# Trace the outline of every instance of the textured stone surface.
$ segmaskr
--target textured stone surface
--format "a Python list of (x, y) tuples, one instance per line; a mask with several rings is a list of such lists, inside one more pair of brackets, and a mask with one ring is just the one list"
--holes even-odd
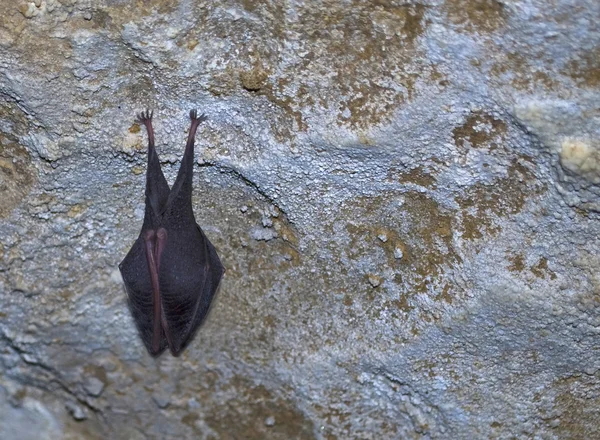
[[(600, 397), (600, 51), (600, 6), (596, 0), (352, 1), (158, 1), (0, 0), (0, 355), (0, 438), (130, 439), (221, 438), (275, 439), (490, 438), (589, 439), (598, 434)], [(143, 211), (145, 136), (133, 116), (145, 107), (155, 108), (158, 148), (168, 180), (173, 181), (183, 149), (189, 108), (198, 108), (209, 117), (198, 133), (194, 204), (198, 221), (219, 251), (227, 271), (209, 319), (182, 357), (149, 358), (136, 334), (117, 267), (140, 230)]]

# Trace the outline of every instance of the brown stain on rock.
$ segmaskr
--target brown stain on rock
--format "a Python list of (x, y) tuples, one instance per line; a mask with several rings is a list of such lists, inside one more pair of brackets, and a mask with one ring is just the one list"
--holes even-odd
[(105, 386), (111, 383), (108, 377), (105, 368), (97, 365), (90, 365), (92, 364), (84, 366), (84, 376), (91, 376), (96, 378), (102, 382)]
[(196, 428), (196, 423), (200, 418), (200, 416), (196, 413), (187, 413), (181, 418), (181, 422), (195, 430)]
[(557, 393), (554, 402), (553, 412), (555, 415), (548, 422), (556, 418), (558, 422), (553, 431), (561, 438), (576, 440), (585, 440), (597, 437), (597, 430), (600, 425), (600, 414), (597, 410), (600, 406), (600, 383), (599, 379), (600, 371), (590, 376), (582, 375), (557, 379), (552, 383), (552, 388)]
[(408, 313), (416, 307), (410, 305), (409, 298), (408, 294), (403, 294), (396, 300), (392, 300), (390, 303), (392, 306), (406, 313)]
[(507, 171), (508, 177), (496, 179), (492, 184), (477, 183), (455, 198), (462, 211), (462, 215), (459, 221), (463, 239), (474, 240), (483, 238), (485, 234), (495, 235), (500, 232), (501, 228), (495, 220), (498, 217), (505, 217), (517, 214), (521, 211), (529, 198), (542, 193), (547, 188), (537, 181), (532, 171), (514, 158)]
[[(0, 204), (0, 218), (4, 218), (10, 215), (13, 210), (22, 203), (37, 180), (37, 172), (32, 163), (30, 155), (24, 146), (20, 145), (18, 139), (14, 133), (8, 133), (0, 132), (0, 199), (3, 201)], [(17, 132), (23, 132), (26, 128), (27, 124), (21, 112), (13, 111), (6, 107), (0, 109), (0, 119), (10, 120)]]
[(227, 66), (224, 70), (216, 71), (211, 76), (206, 87), (209, 92), (216, 96), (229, 96), (235, 94), (239, 89), (241, 79), (241, 75), (247, 70), (237, 70), (230, 66)]
[[(372, 253), (374, 248), (381, 248), (386, 258), (386, 264), (396, 272), (395, 282), (400, 279), (408, 294), (423, 293), (431, 289), (443, 288), (443, 285), (436, 287), (446, 269), (462, 262), (461, 258), (455, 250), (452, 241), (453, 232), (452, 228), (453, 217), (451, 212), (447, 212), (440, 208), (435, 200), (420, 192), (409, 191), (403, 195), (404, 203), (396, 213), (390, 214), (390, 200), (384, 197), (359, 198), (344, 217), (362, 219), (361, 223), (347, 223), (346, 228), (351, 241), (347, 248), (347, 256), (352, 260), (359, 260), (366, 254)], [(403, 309), (408, 309), (407, 299), (399, 301)]]
[(452, 131), (456, 146), (466, 148), (469, 146), (473, 148), (478, 148), (487, 147), (490, 151), (497, 148), (497, 143), (503, 139), (507, 129), (506, 123), (502, 120), (483, 112), (477, 111), (471, 113), (463, 125), (457, 127)]
[(245, 90), (253, 92), (257, 92), (265, 88), (268, 76), (268, 72), (261, 67), (257, 66), (250, 70), (240, 72), (240, 79), (242, 86)]
[[(361, 274), (383, 273), (384, 269), (393, 273), (379, 289), (385, 290), (390, 281), (400, 288), (400, 298), (391, 299), (384, 305), (407, 312), (411, 310), (414, 294), (426, 294), (433, 299), (452, 304), (461, 293), (461, 288), (452, 283), (446, 274), (451, 268), (462, 265), (462, 257), (454, 246), (454, 241), (459, 233), (466, 240), (478, 240), (500, 232), (503, 219), (520, 213), (529, 199), (541, 195), (547, 187), (537, 179), (533, 169), (535, 162), (531, 157), (516, 153), (509, 147), (508, 124), (499, 118), (482, 112), (473, 112), (464, 123), (453, 132), (459, 150), (466, 154), (471, 150), (477, 150), (477, 154), (487, 155), (506, 170), (495, 181), (475, 183), (455, 196), (459, 209), (441, 208), (435, 198), (425, 192), (413, 191), (369, 197), (359, 197), (346, 204), (340, 214), (342, 218), (361, 220), (345, 222), (349, 243), (343, 247), (343, 254), (352, 261), (363, 261), (383, 250), (384, 266), (375, 271), (371, 269)], [(400, 178), (403, 183), (415, 183), (426, 188), (435, 188), (434, 178), (420, 168), (399, 177), (395, 170), (388, 175), (390, 182)], [(529, 268), (534, 275), (553, 277), (542, 262)], [(518, 257), (511, 261), (511, 270), (520, 271), (525, 269), (525, 260)], [(378, 294), (366, 293), (372, 301)]]
[(451, 284), (445, 284), (441, 290), (441, 291), (438, 297), (440, 300), (444, 301), (448, 304), (452, 304), (455, 296), (453, 291), (452, 288)]
[(409, 229), (405, 239), (409, 249), (408, 253), (412, 266), (412, 272), (416, 282), (414, 288), (419, 292), (425, 292), (436, 279), (443, 273), (444, 269), (461, 263), (462, 259), (456, 252), (452, 244), (453, 231), (452, 226), (453, 218), (450, 212), (444, 212), (439, 206), (436, 201), (422, 193), (412, 192), (405, 195), (405, 206)]
[(469, 115), (464, 123), (453, 130), (454, 141), (460, 153), (466, 157), (470, 150), (477, 150), (482, 154), (488, 154), (491, 160), (497, 160), (506, 164), (506, 177), (499, 177), (492, 182), (486, 183), (480, 182), (473, 185), (454, 198), (461, 209), (461, 215), (457, 217), (456, 221), (464, 239), (471, 240), (482, 239), (486, 233), (494, 235), (500, 232), (500, 227), (494, 218), (514, 215), (520, 212), (529, 198), (543, 193), (547, 187), (538, 181), (530, 166), (534, 162), (531, 157), (516, 153), (507, 146), (508, 126), (506, 122), (499, 118), (481, 111), (474, 111)]
[[(239, 182), (229, 190), (227, 203), (217, 203), (213, 206), (208, 206), (205, 201), (212, 198), (212, 192), (223, 190), (215, 187), (198, 187), (195, 192), (193, 203), (202, 203), (206, 211), (212, 213), (211, 217), (228, 219), (228, 226), (235, 232), (228, 238), (219, 233), (209, 237), (223, 258), (223, 263), (227, 270), (225, 281), (231, 290), (235, 290), (234, 298), (240, 297), (235, 305), (225, 299), (228, 317), (239, 325), (255, 328), (255, 338), (272, 344), (276, 337), (275, 329), (281, 325), (280, 320), (268, 316), (275, 311), (259, 309), (265, 313), (256, 316), (257, 311), (252, 304), (256, 300), (256, 295), (262, 298), (267, 292), (277, 289), (286, 289), (288, 285), (304, 291), (303, 279), (297, 277), (296, 267), (303, 267), (302, 256), (297, 247), (299, 241), (298, 232), (282, 211), (259, 195), (249, 185)], [(270, 219), (272, 226), (265, 228), (277, 233), (270, 240), (256, 240), (249, 232), (255, 228), (263, 228), (265, 219)], [(292, 295), (285, 306), (286, 312), (293, 316), (306, 304), (307, 299), (301, 295)], [(265, 325), (255, 326), (257, 319)], [(202, 219), (198, 217), (198, 222), (204, 227)], [(256, 276), (248, 277), (246, 273), (252, 273)], [(250, 293), (254, 296), (250, 299), (246, 296)], [(244, 205), (244, 211), (239, 210)]]
[(141, 16), (149, 16), (155, 14), (159, 16), (166, 17), (173, 12), (182, 6), (180, 0), (136, 0), (132, 2), (112, 2), (110, 7), (105, 9), (110, 12), (109, 13), (112, 20), (118, 25), (122, 25)]
[[(127, 60), (127, 65), (122, 65), (118, 70), (119, 75), (123, 81), (122, 94), (133, 102), (141, 102), (154, 103), (157, 92), (153, 80), (145, 74), (136, 72), (138, 71), (143, 72), (141, 66), (145, 63), (134, 56)], [(150, 104), (150, 108), (154, 108), (159, 107), (155, 104)], [(130, 127), (130, 132), (135, 133), (135, 128)], [(139, 69), (135, 69), (135, 65), (139, 66)], [(111, 105), (109, 102), (107, 105)], [(132, 76), (132, 71), (134, 72)]]
[(541, 257), (535, 265), (530, 268), (531, 272), (538, 278), (545, 278), (547, 277), (551, 279), (556, 279), (557, 277), (553, 271), (548, 268), (548, 261), (546, 257)]
[[(428, 77), (432, 79), (435, 69), (430, 66), (423, 66), (420, 74), (411, 73), (402, 67), (409, 64), (416, 51), (415, 46), (416, 39), (424, 32), (425, 24), (424, 15), (426, 7), (420, 4), (397, 6), (381, 1), (375, 8), (358, 8), (355, 14), (347, 15), (347, 11), (339, 11), (331, 16), (329, 25), (323, 29), (323, 33), (315, 33), (326, 38), (318, 38), (317, 44), (325, 43), (331, 70), (336, 71), (337, 84), (331, 84), (341, 92), (341, 97), (338, 107), (338, 120), (341, 124), (359, 128), (365, 128), (388, 121), (399, 106), (410, 99), (415, 91), (415, 83), (419, 78)], [(405, 89), (401, 92), (385, 84), (394, 83)]]
[(449, 21), (459, 27), (469, 32), (490, 33), (500, 30), (506, 23), (508, 15), (504, 5), (499, 0), (471, 0), (467, 1), (459, 0), (445, 0), (444, 7), (447, 13)]
[[(257, 91), (259, 95), (263, 95), (272, 103), (283, 110), (287, 117), (272, 126), (278, 140), (290, 139), (292, 136), (292, 129), (300, 131), (305, 131), (308, 127), (301, 112), (295, 109), (295, 105), (297, 101), (301, 101), (300, 96), (306, 97), (307, 93), (305, 88), (299, 88), (297, 96), (290, 96), (276, 92), (277, 87), (283, 87), (282, 84), (287, 84), (287, 81), (279, 80), (277, 85), (265, 82), (263, 87)], [(292, 125), (295, 121), (295, 127)]]
[(228, 96), (237, 94), (241, 88), (257, 96), (263, 97), (276, 106), (281, 112), (271, 124), (272, 129), (277, 139), (282, 142), (293, 137), (294, 130), (301, 131), (306, 130), (308, 127), (301, 112), (296, 107), (298, 103), (302, 101), (302, 97), (307, 98), (307, 92), (305, 87), (300, 87), (295, 95), (280, 92), (288, 85), (290, 81), (280, 78), (276, 78), (271, 72), (271, 68), (263, 63), (255, 63), (251, 69), (228, 67), (222, 71), (216, 73), (209, 81), (208, 90), (216, 96)]
[(519, 253), (520, 254), (516, 254), (507, 256), (507, 258), (511, 263), (508, 269), (513, 272), (522, 272), (525, 268), (525, 259), (524, 255)]
[(596, 88), (600, 86), (600, 48), (597, 48), (577, 54), (571, 61), (567, 63), (565, 68), (562, 73), (568, 75), (581, 85), (591, 88)]
[[(281, 397), (263, 385), (256, 385), (249, 380), (240, 376), (234, 376), (229, 383), (228, 387), (234, 392), (234, 398), (228, 400), (226, 404), (209, 407), (205, 421), (210, 428), (216, 432), (221, 439), (291, 439), (313, 439), (314, 423), (302, 413), (291, 400)], [(269, 418), (273, 423), (271, 427), (265, 422)]]
[[(489, 71), (491, 77), (501, 86), (510, 83), (515, 89), (526, 91), (533, 91), (539, 88), (553, 90), (557, 88), (558, 83), (554, 76), (554, 61), (546, 57), (545, 53), (528, 54), (521, 53), (514, 49), (508, 51), (504, 48), (493, 43), (488, 43), (486, 46), (488, 51), (495, 54), (492, 58), (494, 61)], [(536, 61), (532, 64), (532, 59)]]
[(543, 279), (548, 278), (552, 280), (557, 279), (557, 274), (548, 267), (548, 261), (546, 257), (540, 257), (536, 263), (528, 267), (527, 266), (525, 254), (519, 253), (514, 253), (516, 254), (509, 253), (507, 256), (508, 261), (511, 263), (508, 267), (509, 270), (515, 273), (522, 273), (528, 268), (529, 270), (535, 277)]
[[(290, 20), (285, 9), (266, 2), (243, 2), (244, 9), (253, 15), (265, 31), (258, 34), (250, 45), (245, 44), (235, 58), (226, 63), (222, 79), (215, 71), (215, 84), (208, 88), (222, 94), (238, 93), (240, 87), (264, 96), (291, 117), (291, 121), (278, 121), (276, 133), (280, 134), (282, 122), (296, 125), (295, 130), (305, 131), (308, 127), (302, 109), (313, 108), (336, 112), (338, 124), (362, 129), (388, 121), (398, 107), (413, 96), (417, 80), (431, 81), (437, 88), (445, 79), (435, 67), (417, 55), (417, 40), (424, 32), (428, 23), (424, 17), (427, 7), (419, 3), (398, 5), (393, 2), (379, 1), (375, 5), (356, 1), (350, 6), (332, 2), (325, 8), (317, 8), (309, 4), (298, 4), (295, 9), (294, 19)], [(290, 41), (290, 34), (302, 49), (293, 53), (290, 59), (291, 65), (281, 66), (281, 53), (266, 41)], [(248, 37), (228, 29), (222, 29), (229, 39), (234, 42)], [(294, 132), (290, 127), (280, 135), (288, 139)], [(257, 75), (259, 69), (268, 73), (268, 77)]]
[(76, 204), (71, 206), (67, 212), (66, 215), (71, 218), (75, 218), (80, 216), (89, 208), (89, 204), (85, 203), (86, 204)]
[[(434, 189), (436, 188), (436, 183), (437, 181), (433, 175), (427, 172), (423, 166), (419, 166), (407, 172), (402, 172), (398, 173), (397, 181), (401, 183), (412, 183), (424, 187)], [(388, 178), (397, 173), (395, 170), (390, 169), (388, 173)]]

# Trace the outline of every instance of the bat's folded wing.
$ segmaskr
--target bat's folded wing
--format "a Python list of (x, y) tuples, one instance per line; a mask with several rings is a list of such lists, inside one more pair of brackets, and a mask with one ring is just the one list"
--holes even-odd
[(159, 274), (163, 316), (163, 327), (172, 354), (177, 355), (183, 350), (195, 333), (208, 313), (211, 303), (223, 273), (223, 268), (213, 246), (199, 228), (190, 228), (183, 232), (169, 231), (167, 243), (161, 257)]
[(211, 303), (218, 288), (222, 277), (225, 271), (217, 254), (216, 250), (212, 244), (204, 234), (199, 226), (198, 229), (204, 240), (206, 250), (207, 260), (209, 261), (207, 273), (207, 278), (203, 290), (203, 294), (199, 303), (197, 312), (192, 326), (193, 328), (192, 334), (202, 323), (209, 311)]

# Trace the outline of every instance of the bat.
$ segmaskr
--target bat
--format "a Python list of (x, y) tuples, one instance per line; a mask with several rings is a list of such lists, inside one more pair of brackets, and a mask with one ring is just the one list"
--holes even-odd
[(157, 357), (168, 347), (173, 356), (178, 356), (188, 345), (206, 316), (225, 270), (214, 247), (196, 222), (191, 203), (195, 134), (200, 123), (207, 118), (203, 115), (198, 116), (196, 110), (190, 110), (191, 123), (184, 154), (175, 182), (170, 189), (163, 174), (155, 146), (152, 122), (153, 112), (147, 111), (138, 115), (138, 121), (145, 126), (148, 134), (148, 160), (145, 195), (145, 213), (141, 231), (133, 246), (119, 266), (127, 293), (129, 307), (142, 340), (152, 356)]

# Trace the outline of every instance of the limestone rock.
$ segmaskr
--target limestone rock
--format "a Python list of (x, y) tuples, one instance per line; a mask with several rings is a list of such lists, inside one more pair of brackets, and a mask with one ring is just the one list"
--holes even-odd
[[(0, 257), (0, 438), (139, 438), (352, 439), (593, 438), (599, 426), (600, 386), (600, 136), (599, 13), (597, 0), (566, 1), (521, 0), (328, 2), (161, 0), (136, 1), (0, 0)], [(144, 210), (146, 139), (134, 115), (145, 108), (154, 108), (158, 152), (168, 180), (173, 183), (185, 141), (188, 110), (195, 108), (209, 116), (197, 134), (194, 205), (197, 221), (218, 250), (227, 271), (207, 322), (181, 357), (150, 358), (136, 334), (117, 267), (139, 232)]]

